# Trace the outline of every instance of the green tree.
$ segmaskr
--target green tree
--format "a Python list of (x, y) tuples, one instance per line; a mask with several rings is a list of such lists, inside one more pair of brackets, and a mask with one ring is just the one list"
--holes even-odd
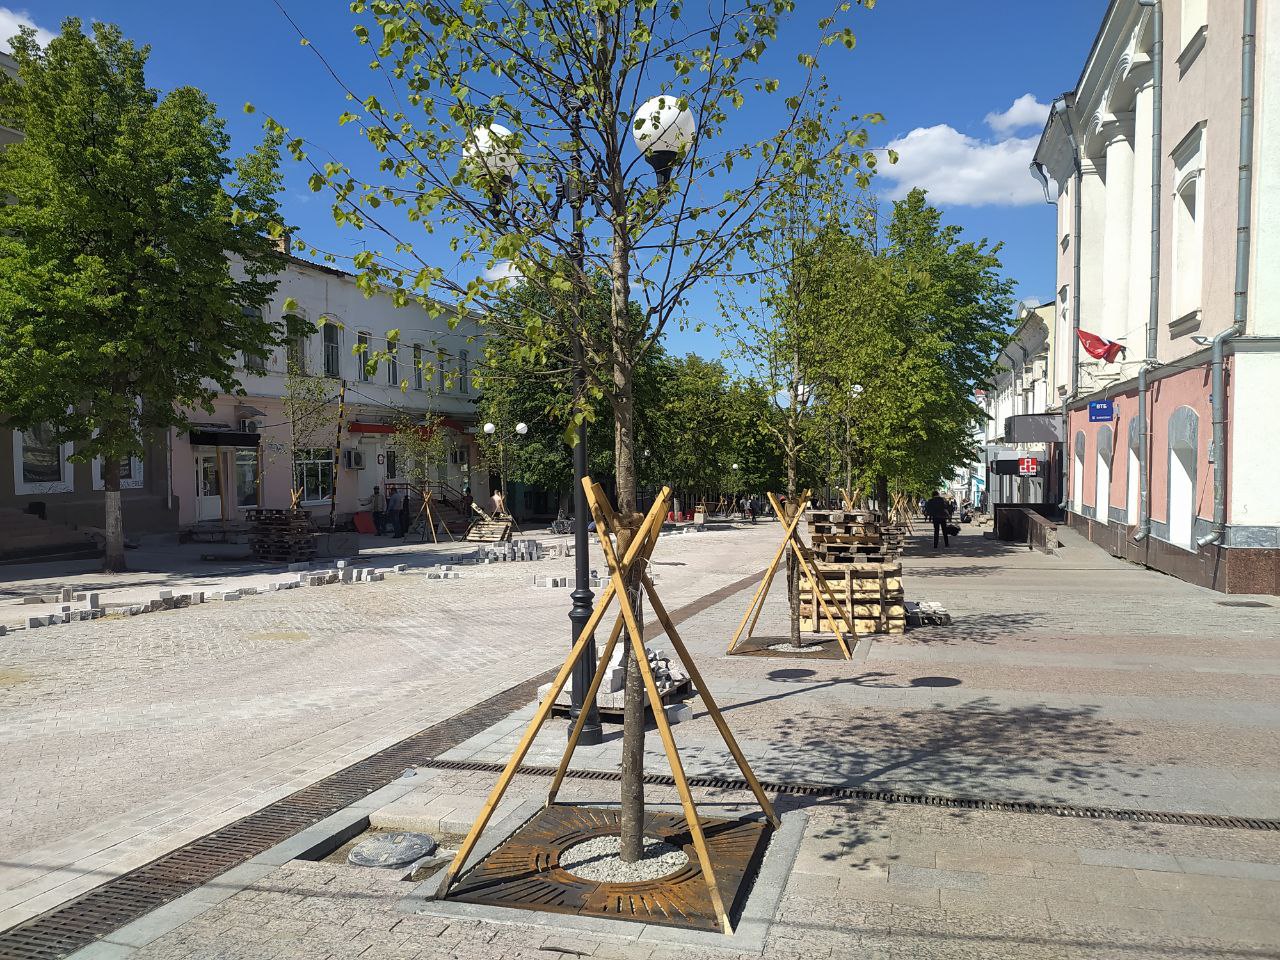
[[(823, 90), (817, 54), (823, 44), (855, 45), (846, 17), (853, 3), (831, 0), (814, 49), (796, 54), (802, 70), (786, 90), (758, 66), (798, 6), (797, 0), (735, 0), (693, 9), (665, 0), (418, 0), (409, 4), (353, 0), (357, 37), (373, 48), (380, 92), (366, 96), (347, 88), (359, 111), (345, 112), (340, 122), (356, 124), (381, 155), (385, 182), (364, 182), (342, 163), (315, 164), (314, 189), (333, 188), (336, 220), (396, 236), (396, 256), (414, 257), (412, 242), (398, 235), (380, 209), (385, 204), (434, 229), (449, 228), (462, 261), (512, 261), (521, 274), (556, 292), (585, 291), (597, 272), (610, 278), (610, 320), (600, 336), (572, 325), (573, 311), (552, 313), (511, 332), (536, 352), (583, 349), (587, 374), (610, 403), (614, 428), (614, 468), (618, 513), (633, 526), (638, 493), (636, 366), (669, 324), (678, 322), (692, 287), (730, 267), (763, 204), (804, 171), (799, 150), (829, 129), (808, 114), (809, 101)], [(623, 761), (622, 857), (638, 860), (643, 806), (643, 691), (629, 646)], [(367, 283), (396, 282), (403, 297), (420, 296), (429, 309), (432, 284), (450, 284), (447, 270), (419, 259), (411, 272), (368, 253), (356, 257)], [(781, 102), (777, 129), (759, 140), (730, 136), (734, 113), (771, 96)], [(873, 162), (863, 129), (841, 116), (834, 147), (858, 163)], [(640, 173), (633, 137), (653, 148), (654, 178)], [(490, 290), (480, 281), (454, 288), (465, 304), (483, 298)], [(581, 213), (581, 232), (563, 228), (564, 202)], [(381, 88), (387, 76), (404, 84), (385, 105)], [(639, 324), (632, 315), (633, 290), (643, 309)], [(307, 157), (302, 139), (293, 139), (295, 156)]]
[(239, 354), (262, 359), (283, 336), (262, 314), (283, 262), (269, 234), (281, 233), (275, 197), (279, 187), (277, 137), (269, 136), (254, 152), (234, 162), (228, 158), (229, 139), (214, 107), (199, 90), (182, 86), (162, 97), (144, 82), (149, 47), (134, 47), (115, 26), (95, 22), (90, 38), (73, 17), (43, 50), (29, 28), (13, 41), (18, 78), (0, 77), (0, 122), (24, 135), (0, 157), (0, 267), (0, 402), (15, 429), (48, 423), (58, 440), (76, 442), (76, 460), (102, 458), (105, 493), (106, 570), (124, 569), (118, 466), (125, 457), (141, 454), (151, 431), (187, 423), (182, 407), (210, 409), (216, 395), (241, 390), (234, 370)]

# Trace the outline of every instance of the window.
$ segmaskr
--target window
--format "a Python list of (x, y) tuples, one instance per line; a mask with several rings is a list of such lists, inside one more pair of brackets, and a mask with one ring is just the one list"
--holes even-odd
[(444, 348), (437, 348), (436, 353), (436, 361), (438, 388), (440, 393), (444, 393), (447, 387), (446, 378), (446, 354)]
[(358, 379), (362, 382), (368, 382), (370, 378), (367, 365), (370, 345), (370, 335), (366, 332), (357, 332), (357, 348), (358, 370), (359, 374)]
[(1200, 310), (1203, 272), (1203, 213), (1205, 201), (1203, 179), (1203, 125), (1198, 125), (1173, 152), (1175, 168), (1175, 192), (1173, 234), (1172, 306), (1174, 323), (1195, 319)]
[(340, 333), (338, 325), (334, 321), (326, 320), (322, 327), (324, 372), (326, 377), (339, 378), (341, 374)]
[(312, 503), (328, 499), (333, 489), (334, 467), (334, 452), (332, 448), (299, 449), (295, 454), (294, 466), (295, 488), (303, 490), (302, 501)]
[[(1200, 47), (1200, 32), (1207, 26), (1208, 10), (1208, 0), (1181, 0), (1181, 47), (1184, 54), (1188, 53), (1187, 49), (1195, 40)], [(1184, 70), (1188, 64), (1182, 64)]]
[(1129, 525), (1137, 525), (1140, 508), (1141, 472), (1139, 461), (1139, 453), (1141, 440), (1140, 433), (1141, 424), (1136, 416), (1129, 420), (1128, 437), (1127, 502), (1126, 500), (1127, 521)]
[(398, 386), (400, 382), (398, 355), (398, 340), (392, 338), (388, 338), (387, 343), (387, 350), (389, 355), (387, 365), (387, 383), (393, 386)]
[(398, 478), (398, 473), (397, 452), (393, 449), (388, 449), (385, 455), (385, 479), (390, 480), (394, 480)]
[(1086, 444), (1084, 432), (1080, 431), (1076, 434), (1074, 442), (1074, 455), (1071, 476), (1073, 509), (1075, 513), (1083, 515), (1084, 476), (1085, 462), (1085, 448)]
[(29, 494), (71, 492), (73, 488), (72, 470), (67, 460), (72, 451), (71, 443), (57, 443), (51, 426), (42, 424), (23, 431), (13, 431), (15, 478), (15, 494)]
[(238, 508), (254, 508), (259, 506), (259, 450), (252, 448), (240, 448), (235, 451), (235, 490), (236, 504)]
[[(289, 372), (301, 375), (306, 375), (308, 371), (307, 354), (308, 334), (303, 330), (299, 330), (289, 337), (287, 347), (287, 362)], [(296, 323), (305, 322), (294, 319)]]
[(1102, 426), (1097, 435), (1095, 487), (1095, 520), (1106, 525), (1110, 519), (1110, 498), (1111, 470), (1113, 447), (1113, 429), (1109, 426)]
[(1184, 406), (1176, 409), (1170, 417), (1168, 431), (1167, 529), (1169, 542), (1188, 550), (1194, 550), (1195, 521), (1197, 513), (1196, 500), (1198, 449), (1198, 416), (1193, 409)]
[[(243, 365), (246, 371), (259, 374), (266, 373), (266, 360), (265, 355), (261, 356), (255, 355), (245, 352), (243, 356)], [(251, 307), (241, 307), (241, 314), (247, 318), (261, 319), (262, 314), (259, 309)]]
[(461, 393), (466, 394), (470, 392), (469, 358), (466, 350), (459, 351), (458, 360), (459, 389)]
[(412, 349), (413, 367), (413, 388), (420, 391), (424, 389), (423, 374), (423, 349), (421, 344), (414, 344)]
[[(137, 489), (143, 487), (143, 464), (141, 459), (136, 457), (121, 458), (119, 472), (119, 485), (121, 489)], [(94, 458), (92, 466), (93, 489), (98, 491), (105, 490), (105, 485), (102, 472), (102, 458)]]

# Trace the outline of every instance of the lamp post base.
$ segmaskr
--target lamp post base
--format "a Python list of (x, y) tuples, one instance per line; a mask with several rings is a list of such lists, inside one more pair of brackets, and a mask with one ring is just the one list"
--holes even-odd
[[(571, 714), (567, 734), (571, 732), (583, 708), (588, 711), (578, 742), (584, 745), (597, 745), (602, 742), (603, 734), (596, 704), (584, 704), (583, 699), (594, 675), (597, 659), (596, 645), (593, 637), (585, 646), (573, 669), (571, 681)], [(592, 611), (593, 592), (581, 582), (571, 595), (573, 605), (569, 615), (572, 625), (572, 636), (575, 644)]]

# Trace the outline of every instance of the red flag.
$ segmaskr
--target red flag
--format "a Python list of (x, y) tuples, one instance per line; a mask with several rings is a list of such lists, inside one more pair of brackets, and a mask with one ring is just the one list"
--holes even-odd
[(1078, 328), (1077, 335), (1084, 349), (1089, 355), (1109, 363), (1115, 362), (1120, 353), (1124, 351), (1125, 347), (1119, 343)]

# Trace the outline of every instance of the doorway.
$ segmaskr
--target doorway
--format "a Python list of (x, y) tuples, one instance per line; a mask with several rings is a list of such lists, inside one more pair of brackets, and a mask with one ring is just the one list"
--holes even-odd
[(196, 521), (219, 520), (223, 517), (221, 473), (219, 454), (216, 450), (212, 452), (196, 452)]

